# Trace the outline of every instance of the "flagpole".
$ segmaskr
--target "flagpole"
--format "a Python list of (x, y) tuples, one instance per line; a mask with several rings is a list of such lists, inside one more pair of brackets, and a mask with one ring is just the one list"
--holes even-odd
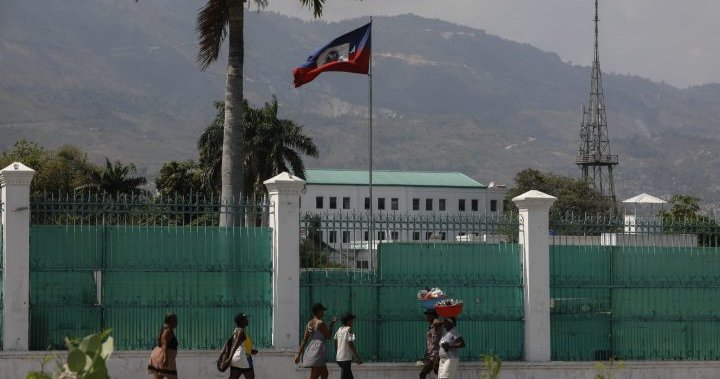
[[(374, 230), (373, 183), (373, 127), (372, 122), (373, 118), (372, 81), (372, 47), (370, 50), (368, 75), (369, 83), (369, 134), (369, 207), (370, 205), (369, 214), (369, 261), (369, 269), (372, 270), (374, 265), (373, 255), (374, 239)], [(372, 33), (372, 16), (370, 16), (370, 33)]]

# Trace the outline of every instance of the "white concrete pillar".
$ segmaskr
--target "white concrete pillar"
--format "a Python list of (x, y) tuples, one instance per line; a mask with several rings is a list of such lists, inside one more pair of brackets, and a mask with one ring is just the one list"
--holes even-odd
[(525, 320), (525, 360), (532, 362), (546, 362), (551, 360), (550, 311), (550, 279), (549, 232), (549, 209), (558, 198), (533, 190), (514, 198), (513, 201), (518, 208), (521, 219), (521, 228), (519, 238), (523, 253)]
[(3, 205), (2, 218), (3, 234), (3, 346), (5, 351), (29, 351), (29, 299), (30, 281), (29, 258), (30, 218), (30, 185), (35, 171), (20, 163), (16, 162), (0, 171), (1, 201)]
[(269, 224), (273, 231), (273, 300), (272, 337), (273, 347), (281, 349), (296, 349), (299, 343), (300, 269), (299, 244), (300, 240), (300, 196), (305, 184), (305, 180), (284, 172), (264, 182), (269, 194), (272, 208), (270, 213)]

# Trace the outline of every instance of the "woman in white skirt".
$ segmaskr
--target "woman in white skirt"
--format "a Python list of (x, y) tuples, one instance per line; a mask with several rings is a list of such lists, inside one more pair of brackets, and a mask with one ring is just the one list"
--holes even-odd
[(440, 341), (439, 357), (440, 357), (438, 377), (440, 379), (450, 379), (457, 378), (457, 373), (459, 365), (459, 358), (458, 349), (465, 347), (465, 343), (461, 335), (456, 326), (456, 318), (444, 318), (444, 334)]

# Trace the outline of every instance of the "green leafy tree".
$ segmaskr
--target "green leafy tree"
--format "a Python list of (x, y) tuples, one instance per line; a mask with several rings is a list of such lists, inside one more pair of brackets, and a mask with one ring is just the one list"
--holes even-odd
[(676, 233), (695, 234), (698, 238), (698, 245), (708, 247), (720, 246), (720, 228), (715, 219), (701, 213), (700, 203), (700, 199), (696, 197), (688, 195), (676, 194), (671, 197), (670, 202), (670, 209), (659, 213), (663, 226), (663, 230), (667, 233)]
[(670, 210), (660, 212), (661, 217), (666, 221), (679, 220), (695, 219), (699, 217), (700, 205), (700, 198), (688, 195), (676, 194), (671, 197), (669, 202), (671, 206)]
[(34, 192), (50, 192), (62, 194), (66, 194), (71, 193), (80, 188), (89, 184), (91, 180), (91, 173), (98, 167), (90, 162), (86, 153), (74, 146), (65, 146), (51, 153), (42, 166), (34, 181)]
[(186, 196), (191, 194), (196, 195), (204, 195), (202, 173), (197, 162), (191, 160), (181, 161), (182, 162), (172, 161), (164, 164), (160, 170), (159, 176), (155, 180), (157, 190), (160, 196), (164, 197), (177, 196)]
[[(265, 191), (262, 182), (282, 172), (286, 171), (305, 179), (305, 168), (302, 155), (317, 157), (319, 152), (311, 138), (303, 133), (303, 128), (290, 120), (278, 118), (278, 101), (274, 96), (272, 101), (257, 109), (244, 102), (244, 152), (245, 150), (243, 192), (248, 199), (256, 198)], [(222, 136), (225, 113), (221, 102), (216, 102), (217, 115), (198, 140), (199, 160), (205, 188), (214, 193), (221, 185), (221, 177)]]
[(0, 169), (7, 167), (10, 164), (14, 162), (20, 162), (37, 171), (40, 169), (48, 158), (49, 154), (46, 149), (34, 142), (23, 139), (19, 139), (14, 145), (12, 150), (3, 152), (2, 156), (0, 159)]
[(36, 171), (31, 187), (32, 195), (37, 196), (47, 192), (56, 195), (72, 193), (77, 189), (86, 186), (90, 183), (90, 173), (97, 167), (90, 162), (86, 153), (74, 146), (64, 146), (54, 151), (48, 150), (31, 141), (19, 140), (14, 146), (12, 150), (4, 152), (0, 158), (0, 166), (5, 167), (14, 162), (21, 162)]
[(511, 199), (531, 190), (537, 190), (559, 198), (550, 209), (550, 220), (557, 220), (572, 214), (581, 216), (586, 215), (610, 215), (615, 214), (616, 206), (611, 199), (588, 186), (583, 180), (539, 171), (534, 169), (526, 169), (515, 175), (515, 186), (508, 191), (505, 201), (508, 209), (515, 209)]
[(145, 177), (137, 176), (133, 176), (137, 170), (134, 164), (132, 163), (126, 165), (119, 161), (111, 162), (107, 157), (105, 167), (93, 170), (90, 174), (90, 183), (86, 188), (102, 193), (107, 194), (114, 198), (122, 196), (132, 196), (146, 193), (147, 192), (139, 187), (146, 185), (147, 181)]

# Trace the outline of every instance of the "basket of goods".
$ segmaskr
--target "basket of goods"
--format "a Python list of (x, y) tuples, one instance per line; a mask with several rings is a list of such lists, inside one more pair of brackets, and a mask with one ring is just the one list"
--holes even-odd
[(437, 288), (430, 288), (419, 291), (417, 297), (421, 304), (422, 310), (431, 310), (435, 309), (436, 304), (446, 298), (445, 293), (441, 289)]
[(446, 299), (439, 302), (435, 305), (435, 309), (438, 315), (442, 317), (453, 318), (458, 317), (462, 313), (463, 309), (463, 302), (460, 300), (450, 299)]

